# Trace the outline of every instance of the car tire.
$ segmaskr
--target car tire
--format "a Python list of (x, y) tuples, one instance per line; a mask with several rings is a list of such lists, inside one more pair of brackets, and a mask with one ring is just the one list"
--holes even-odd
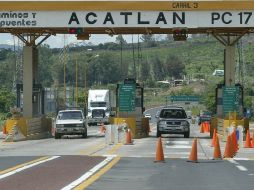
[(82, 138), (87, 138), (87, 130), (86, 132), (82, 134)]
[(61, 135), (57, 133), (55, 133), (55, 139), (60, 139), (61, 137)]
[(185, 133), (184, 134), (184, 138), (189, 138), (190, 134), (189, 132)]

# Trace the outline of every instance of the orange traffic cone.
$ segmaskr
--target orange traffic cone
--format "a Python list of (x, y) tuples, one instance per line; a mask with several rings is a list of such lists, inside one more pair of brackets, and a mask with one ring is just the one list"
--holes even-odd
[(189, 156), (189, 160), (187, 161), (192, 162), (193, 162), (197, 163), (198, 162), (197, 153), (197, 138), (195, 138), (192, 145), (192, 149), (190, 155)]
[(204, 125), (205, 124), (201, 123), (200, 128), (200, 133), (204, 133)]
[(249, 130), (247, 130), (246, 139), (246, 140), (244, 148), (252, 148), (251, 143)]
[(208, 132), (209, 134), (210, 130), (210, 124), (211, 123), (207, 122), (206, 123), (207, 128), (206, 126), (206, 132)]
[(125, 145), (132, 145), (133, 144), (131, 135), (131, 131), (129, 129), (126, 133), (126, 141)]
[(206, 122), (204, 122), (205, 127), (204, 130), (205, 134), (208, 130), (208, 123)]
[(220, 146), (219, 141), (219, 139), (216, 133), (215, 145), (213, 146), (215, 146), (214, 149), (213, 159), (222, 159), (221, 154)]
[(236, 133), (235, 129), (231, 135), (233, 148), (233, 155), (235, 155), (236, 154), (238, 150), (238, 146), (236, 134)]
[(104, 123), (101, 123), (100, 127), (100, 131), (101, 133), (105, 133), (106, 129), (104, 125)]
[(252, 142), (252, 146), (254, 149), (254, 134), (253, 132)]
[(54, 136), (55, 136), (55, 128), (56, 127), (52, 126), (51, 131), (51, 135)]
[(7, 134), (6, 125), (4, 125), (3, 128), (3, 134)]
[(214, 147), (215, 145), (216, 138), (217, 134), (215, 133), (217, 133), (216, 129), (214, 129), (213, 136), (211, 143), (211, 147)]
[(156, 157), (154, 162), (164, 162), (165, 161), (164, 156), (164, 154), (162, 144), (161, 137), (159, 137), (157, 142)]
[(232, 148), (232, 144), (231, 137), (232, 136), (228, 135), (226, 143), (225, 151), (224, 152), (224, 156), (222, 157), (227, 158), (232, 158), (233, 157)]

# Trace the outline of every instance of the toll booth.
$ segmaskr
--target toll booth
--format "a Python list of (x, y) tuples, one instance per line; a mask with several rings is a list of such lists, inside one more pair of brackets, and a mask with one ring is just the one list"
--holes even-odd
[(244, 116), (243, 99), (244, 96), (243, 91), (243, 86), (239, 84), (235, 84), (235, 86), (226, 86), (223, 84), (218, 84), (216, 90), (216, 116), (218, 117), (213, 117), (211, 121), (211, 127), (210, 136), (212, 137), (213, 133), (213, 129), (216, 128), (218, 133), (218, 134), (222, 135), (222, 139), (226, 141), (227, 136), (229, 131), (229, 128), (233, 126), (233, 127), (237, 128), (237, 126), (242, 126), (243, 128), (243, 137), (245, 138), (246, 131), (249, 129), (249, 119)]
[(117, 124), (126, 123), (130, 127), (133, 137), (136, 138), (147, 137), (149, 133), (149, 119), (143, 117), (144, 107), (144, 97), (143, 93), (144, 93), (143, 87), (141, 84), (137, 83), (135, 79), (128, 78), (126, 79), (125, 79), (123, 83), (117, 84), (116, 93), (116, 117), (111, 120), (111, 123)]
[[(33, 87), (32, 103), (33, 111), (33, 115), (34, 117), (39, 116), (44, 114), (44, 89), (41, 84), (34, 84)], [(18, 108), (21, 108), (22, 111), (23, 105), (23, 84), (17, 84), (17, 101), (16, 103)]]

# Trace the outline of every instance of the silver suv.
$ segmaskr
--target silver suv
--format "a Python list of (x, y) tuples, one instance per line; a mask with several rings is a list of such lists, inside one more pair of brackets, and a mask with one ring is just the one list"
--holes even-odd
[(168, 106), (170, 107), (165, 107), (161, 110), (159, 115), (156, 117), (158, 118), (157, 125), (157, 137), (160, 137), (162, 133), (163, 134), (183, 134), (184, 136), (184, 138), (189, 138), (190, 134), (190, 123), (189, 123), (187, 115), (185, 111), (182, 107), (174, 106)]

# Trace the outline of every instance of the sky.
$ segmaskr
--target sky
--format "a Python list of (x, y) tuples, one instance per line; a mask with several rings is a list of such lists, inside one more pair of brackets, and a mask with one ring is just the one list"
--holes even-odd
[[(64, 46), (64, 42), (66, 44), (76, 43), (77, 42), (82, 42), (82, 40), (77, 40), (75, 36), (76, 35), (66, 35), (65, 42), (64, 39), (64, 35), (58, 35), (54, 36), (50, 36), (44, 43), (45, 44), (50, 44), (48, 45), (52, 48), (60, 48)], [(110, 42), (115, 42), (116, 40), (116, 35), (112, 37), (108, 35), (100, 35), (96, 34), (98, 35), (91, 35), (90, 39), (85, 41), (86, 43), (90, 42), (94, 44), (95, 45), (97, 45), (101, 43)], [(0, 44), (4, 44), (13, 45), (14, 43), (13, 35), (0, 33)], [(132, 41), (132, 35), (123, 35), (123, 38), (129, 43), (131, 43)], [(133, 42), (139, 42), (138, 41), (138, 35), (133, 35)], [(17, 43), (17, 40), (14, 41), (16, 41), (15, 43)]]

